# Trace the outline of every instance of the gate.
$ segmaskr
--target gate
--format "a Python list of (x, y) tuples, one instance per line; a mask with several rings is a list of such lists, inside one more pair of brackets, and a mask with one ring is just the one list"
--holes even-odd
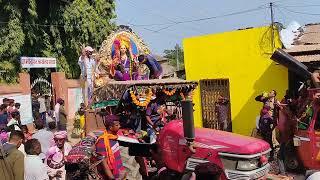
[(52, 84), (47, 80), (43, 78), (38, 78), (36, 79), (32, 82), (31, 87), (32, 92), (35, 92), (47, 95), (52, 96)]
[[(206, 80), (200, 80), (200, 89), (201, 97), (202, 113), (203, 125), (205, 128), (220, 129), (220, 128), (215, 109), (216, 103), (218, 100), (219, 95), (226, 98), (230, 100), (230, 94), (229, 79), (208, 79)], [(231, 125), (231, 116), (230, 103), (229, 105), (228, 116), (229, 124)], [(227, 129), (231, 129), (231, 126), (230, 127)]]

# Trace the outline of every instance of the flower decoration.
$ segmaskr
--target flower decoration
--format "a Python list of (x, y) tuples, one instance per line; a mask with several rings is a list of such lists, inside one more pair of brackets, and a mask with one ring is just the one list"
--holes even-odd
[(134, 92), (132, 91), (134, 90), (130, 90), (130, 95), (132, 99), (132, 101), (135, 105), (143, 107), (147, 107), (150, 102), (151, 102), (151, 98), (153, 94), (151, 89), (149, 87), (148, 92), (146, 96), (145, 101), (141, 102), (139, 100), (136, 96)]
[(176, 92), (176, 88), (172, 89), (174, 90), (168, 91), (164, 89), (163, 90), (163, 91), (167, 96), (171, 96), (175, 94)]
[(193, 98), (193, 91), (189, 92), (188, 92), (186, 96), (185, 95), (183, 92), (180, 92), (180, 97), (181, 95), (182, 100), (187, 100), (188, 99), (192, 100)]

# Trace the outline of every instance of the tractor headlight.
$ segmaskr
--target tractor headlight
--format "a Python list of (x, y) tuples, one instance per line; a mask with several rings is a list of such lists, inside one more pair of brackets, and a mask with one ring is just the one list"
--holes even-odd
[(240, 161), (240, 159), (237, 163), (237, 170), (248, 171), (257, 169), (259, 166), (259, 161), (257, 160), (246, 160)]

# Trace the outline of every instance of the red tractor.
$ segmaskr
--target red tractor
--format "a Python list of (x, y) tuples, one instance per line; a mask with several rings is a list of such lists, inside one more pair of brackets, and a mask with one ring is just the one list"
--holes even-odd
[(293, 171), (301, 170), (320, 171), (320, 98), (320, 77), (319, 73), (310, 72), (310, 69), (306, 66), (287, 53), (278, 48), (272, 56), (271, 59), (280, 64), (283, 65), (293, 72), (295, 72), (301, 79), (308, 80), (312, 80), (314, 87), (302, 88), (306, 91), (300, 91), (300, 96), (295, 106), (297, 109), (294, 114), (289, 108), (285, 108), (280, 111), (279, 122), (286, 122), (286, 127), (290, 126), (289, 133), (289, 140), (286, 144), (285, 153), (285, 164), (287, 169)]
[[(126, 122), (130, 119), (138, 120), (145, 115), (145, 109), (140, 107), (133, 109), (132, 96), (129, 95), (135, 90), (151, 89), (158, 98), (162, 98), (167, 106), (175, 106), (176, 111), (174, 111), (175, 118), (171, 120), (166, 119), (165, 125), (157, 130), (155, 143), (151, 143), (147, 141), (140, 141), (135, 134), (129, 133), (125, 130), (119, 132), (119, 140), (121, 145), (129, 147), (129, 156), (136, 156), (137, 160), (145, 159), (145, 162), (152, 162), (151, 157), (150, 149), (157, 149), (161, 151), (161, 158), (167, 170), (170, 171), (171, 175), (178, 178), (188, 172), (193, 171), (195, 167), (203, 163), (211, 163), (216, 165), (223, 169), (222, 179), (254, 179), (265, 178), (270, 168), (268, 161), (270, 149), (269, 144), (262, 140), (227, 132), (212, 129), (202, 128), (194, 128), (193, 109), (192, 100), (187, 100), (179, 95), (188, 96), (196, 87), (198, 83), (179, 80), (149, 80), (147, 81), (132, 81), (111, 83), (95, 92), (95, 105), (96, 111), (88, 114), (86, 119), (91, 118), (87, 124), (86, 132), (89, 132), (104, 128), (102, 121), (100, 116), (93, 116), (102, 108), (106, 112), (128, 118), (121, 118)], [(142, 172), (147, 172), (147, 166), (144, 166), (139, 163), (142, 167)], [(117, 88), (123, 90), (120, 94), (115, 92)], [(165, 89), (174, 93), (163, 93)]]

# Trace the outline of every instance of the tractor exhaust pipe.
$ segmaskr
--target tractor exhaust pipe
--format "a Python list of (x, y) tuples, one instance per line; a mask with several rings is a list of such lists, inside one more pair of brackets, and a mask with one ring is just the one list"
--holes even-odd
[(273, 54), (270, 59), (286, 67), (290, 70), (301, 76), (306, 79), (311, 79), (313, 83), (316, 88), (320, 88), (320, 73), (318, 72), (310, 72), (310, 71), (307, 66), (297, 60), (289, 54), (284, 51), (281, 49), (277, 49)]
[(195, 138), (194, 120), (193, 111), (193, 105), (192, 101), (188, 100), (184, 100), (186, 101), (181, 101), (182, 111), (183, 124), (184, 134), (185, 139), (186, 137), (187, 142), (187, 146), (188, 146), (190, 151), (194, 153), (195, 153), (195, 150), (193, 142)]
[(312, 75), (313, 74), (309, 71), (307, 66), (297, 60), (289, 54), (284, 51), (281, 49), (277, 49), (273, 54), (270, 59), (286, 67), (290, 70), (305, 78), (310, 79)]

